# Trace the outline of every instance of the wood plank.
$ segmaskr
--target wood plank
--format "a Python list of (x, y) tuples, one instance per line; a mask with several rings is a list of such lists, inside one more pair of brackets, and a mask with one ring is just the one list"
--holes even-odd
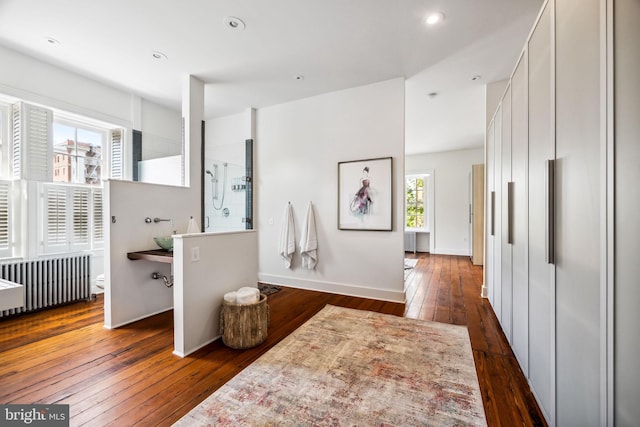
[(26, 403), (66, 403), (70, 405), (72, 425), (171, 425), (222, 385), (300, 326), (328, 304), (429, 320), (436, 319), (467, 326), (489, 426), (512, 425), (545, 425), (544, 420), (489, 304), (481, 298), (482, 268), (473, 266), (467, 257), (418, 254), (418, 263), (406, 283), (413, 296), (404, 304), (285, 287), (267, 298), (271, 315), (268, 339), (258, 347), (245, 350), (230, 350), (218, 340), (183, 359), (173, 355), (173, 313), (168, 312), (113, 330), (103, 329), (103, 298), (0, 320), (0, 401)]

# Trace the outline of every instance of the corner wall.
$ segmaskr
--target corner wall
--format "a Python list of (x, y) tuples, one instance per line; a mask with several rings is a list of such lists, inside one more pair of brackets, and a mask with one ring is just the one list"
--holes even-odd
[(484, 152), (483, 148), (464, 150), (406, 156), (405, 174), (420, 174), (432, 169), (434, 173), (433, 181), (435, 186), (434, 193), (435, 217), (433, 221), (434, 227), (429, 238), (434, 240), (434, 253), (438, 254), (459, 255), (470, 256), (469, 245), (469, 175), (472, 170), (472, 164), (484, 164)]
[[(394, 301), (404, 301), (403, 265), (404, 122), (404, 79), (398, 78), (370, 85), (344, 90), (258, 110), (257, 121), (255, 188), (257, 193), (256, 227), (259, 231), (259, 280), (296, 287)], [(337, 229), (337, 162), (393, 156), (393, 232), (343, 231)], [(296, 244), (300, 239), (300, 232), (309, 201), (314, 203), (318, 245), (318, 264), (315, 270), (303, 270), (298, 248), (293, 258), (291, 270), (286, 268), (278, 254), (278, 238), (286, 205), (290, 201), (293, 207), (296, 231)]]

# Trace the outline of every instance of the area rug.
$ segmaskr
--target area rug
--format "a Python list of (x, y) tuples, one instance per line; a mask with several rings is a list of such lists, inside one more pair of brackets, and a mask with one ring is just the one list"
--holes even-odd
[(405, 426), (487, 426), (468, 334), (466, 327), (418, 320), (326, 305), (319, 313), (215, 392), (175, 424), (179, 426), (253, 426), (257, 425), (300, 426), (384, 425)]

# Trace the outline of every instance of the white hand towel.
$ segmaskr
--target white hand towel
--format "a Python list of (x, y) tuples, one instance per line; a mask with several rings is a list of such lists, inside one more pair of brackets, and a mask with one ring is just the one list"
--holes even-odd
[(241, 292), (249, 294), (247, 295), (252, 295), (255, 300), (255, 302), (258, 302), (260, 298), (260, 292), (258, 288), (256, 287), (240, 287), (237, 292), (239, 293)]
[(253, 304), (259, 302), (259, 293), (254, 293), (252, 289), (245, 288), (241, 288), (241, 289), (237, 291), (236, 301), (238, 305)]
[(290, 268), (292, 256), (295, 251), (295, 230), (292, 207), (290, 203), (288, 203), (285, 209), (285, 213), (282, 225), (281, 225), (278, 249), (281, 257), (285, 262), (285, 268)]
[(301, 249), (302, 263), (303, 267), (310, 269), (314, 269), (317, 263), (317, 238), (314, 211), (312, 203), (310, 201), (307, 211), (302, 229), (300, 245)]
[(235, 304), (237, 300), (237, 293), (236, 291), (232, 291), (224, 294), (224, 301), (230, 303)]

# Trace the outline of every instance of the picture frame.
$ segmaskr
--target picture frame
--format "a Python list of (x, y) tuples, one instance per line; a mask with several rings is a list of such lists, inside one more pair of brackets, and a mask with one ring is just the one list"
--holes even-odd
[(393, 195), (392, 176), (393, 178), (392, 157), (377, 158), (338, 162), (338, 230), (392, 231), (392, 217)]

